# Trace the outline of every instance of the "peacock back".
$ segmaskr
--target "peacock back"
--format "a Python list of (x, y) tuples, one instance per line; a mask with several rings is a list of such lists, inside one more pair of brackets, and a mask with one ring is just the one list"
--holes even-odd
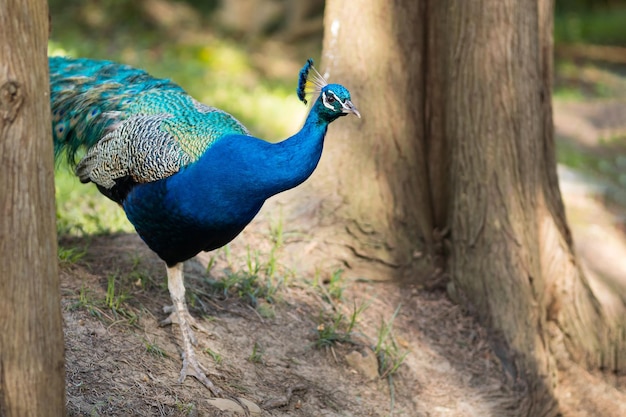
[(168, 80), (155, 78), (140, 69), (107, 61), (50, 57), (49, 62), (50, 70), (53, 136), (55, 147), (55, 157), (65, 152), (70, 163), (75, 164), (78, 150), (83, 148), (88, 151), (78, 164), (77, 173), (83, 182), (92, 181), (105, 189), (111, 189), (122, 179), (129, 179), (135, 183), (151, 182), (173, 175), (183, 167), (195, 161), (220, 137), (230, 134), (249, 134), (244, 126), (228, 113), (198, 102), (176, 84)]

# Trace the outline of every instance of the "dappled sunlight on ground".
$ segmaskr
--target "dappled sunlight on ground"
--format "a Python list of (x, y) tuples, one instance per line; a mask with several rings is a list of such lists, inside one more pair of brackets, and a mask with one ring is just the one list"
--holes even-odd
[(576, 251), (584, 267), (594, 291), (603, 301), (607, 302), (607, 307), (613, 307), (615, 313), (623, 310), (626, 303), (626, 236), (624, 227), (626, 223), (626, 217), (615, 208), (611, 209), (602, 203), (602, 189), (586, 180), (584, 176), (572, 172), (564, 167), (560, 167), (561, 184), (568, 222), (574, 239)]

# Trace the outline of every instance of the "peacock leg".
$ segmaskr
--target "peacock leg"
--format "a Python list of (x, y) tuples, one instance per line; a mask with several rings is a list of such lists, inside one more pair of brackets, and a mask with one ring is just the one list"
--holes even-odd
[(185, 289), (183, 279), (183, 262), (167, 268), (168, 282), (168, 287), (173, 305), (171, 313), (176, 314), (176, 321), (180, 328), (182, 334), (183, 346), (183, 351), (182, 355), (183, 363), (178, 383), (182, 383), (187, 376), (193, 376), (202, 383), (216, 396), (221, 396), (221, 390), (214, 385), (207, 377), (204, 371), (198, 361), (193, 346), (195, 341), (195, 337), (190, 325), (190, 317), (185, 301)]

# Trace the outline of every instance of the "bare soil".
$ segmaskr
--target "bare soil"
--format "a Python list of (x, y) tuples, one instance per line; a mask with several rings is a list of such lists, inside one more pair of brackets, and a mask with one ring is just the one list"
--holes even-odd
[[(219, 364), (208, 354), (200, 353), (200, 359), (214, 382), (228, 393), (251, 400), (262, 408), (262, 416), (485, 416), (513, 397), (514, 383), (508, 380), (487, 344), (485, 331), (442, 294), (423, 291), (418, 288), (403, 288), (391, 283), (358, 282), (346, 283), (341, 301), (327, 302), (319, 289), (297, 278), (281, 288), (273, 305), (262, 301), (254, 308), (246, 298), (215, 296), (206, 280), (205, 268), (196, 261), (190, 261), (186, 271), (188, 294), (194, 293), (195, 306), (190, 310), (210, 332), (209, 336), (199, 332), (198, 353), (207, 348), (221, 356)], [(67, 402), (70, 415), (210, 416), (232, 415), (208, 405), (209, 391), (191, 377), (177, 384), (181, 363), (177, 325), (160, 327), (158, 322), (166, 317), (161, 308), (169, 303), (164, 266), (136, 235), (124, 234), (61, 241), (65, 247), (86, 247), (87, 253), (78, 263), (62, 266), (62, 282), (67, 364)], [(369, 379), (366, 375), (368, 364), (348, 366), (346, 356), (354, 351), (375, 357), (370, 347), (376, 343), (376, 333), (383, 321), (388, 322), (399, 304), (401, 309), (394, 322), (394, 335), (399, 351), (409, 353), (393, 377)], [(319, 323), (327, 323), (340, 312), (349, 317), (354, 302), (370, 304), (359, 316), (353, 343), (339, 343), (329, 348), (315, 348)], [(115, 293), (128, 295), (116, 312), (103, 304), (110, 276), (117, 276)], [(152, 276), (143, 289), (140, 284), (138, 272)], [(255, 344), (261, 357), (257, 362), (250, 359)], [(219, 265), (227, 261), (220, 259), (211, 271), (219, 277)], [(273, 316), (263, 318), (260, 306), (273, 312)], [(234, 243), (230, 256), (243, 247)]]
[[(249, 400), (261, 406), (263, 416), (506, 416), (524, 394), (524, 386), (504, 372), (489, 344), (487, 332), (449, 300), (445, 294), (386, 282), (346, 282), (341, 301), (327, 302), (323, 291), (297, 276), (280, 289), (272, 305), (260, 299), (255, 308), (247, 297), (215, 295), (203, 265), (194, 259), (186, 267), (186, 281), (192, 314), (210, 331), (210, 335), (198, 333), (197, 352), (211, 379), (229, 394)], [(62, 266), (63, 311), (65, 324), (68, 415), (75, 416), (229, 416), (237, 413), (218, 410), (209, 404), (210, 392), (193, 378), (177, 383), (180, 367), (180, 337), (176, 325), (161, 327), (158, 323), (166, 317), (161, 308), (169, 303), (163, 263), (133, 234), (123, 234), (61, 241), (65, 247), (86, 247), (86, 255), (78, 262)], [(626, 416), (623, 377), (605, 383), (607, 375), (591, 375), (572, 364), (562, 373), (560, 391), (565, 416)], [(371, 377), (371, 364), (349, 364), (346, 358), (355, 352), (376, 358), (371, 349), (382, 322), (388, 322), (399, 305), (401, 310), (395, 320), (393, 335), (400, 352), (409, 351), (398, 371), (391, 378)], [(364, 302), (369, 305), (359, 316), (353, 343), (338, 343), (330, 348), (315, 348), (320, 323), (330, 324), (338, 311), (349, 317), (355, 303), (360, 306)], [(222, 251), (210, 272), (217, 280), (238, 251), (245, 257), (247, 236), (233, 243), (229, 255)], [(114, 310), (104, 305), (110, 278), (115, 277), (115, 294), (127, 297)], [(220, 362), (203, 351), (207, 349), (221, 356)], [(255, 346), (260, 358), (251, 360)]]

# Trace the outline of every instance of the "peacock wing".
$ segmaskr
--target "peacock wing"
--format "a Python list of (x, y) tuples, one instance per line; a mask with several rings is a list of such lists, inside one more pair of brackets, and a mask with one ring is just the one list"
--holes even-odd
[(217, 139), (232, 134), (249, 134), (244, 126), (229, 114), (218, 109), (195, 102), (193, 111), (183, 112), (176, 114), (136, 115), (120, 122), (115, 129), (108, 133), (91, 148), (77, 166), (76, 172), (82, 182), (93, 182), (107, 189), (114, 187), (117, 179), (129, 177), (136, 183), (153, 182), (173, 175), (183, 167), (196, 161)]
[(138, 115), (124, 120), (114, 129), (108, 133), (93, 146), (89, 148), (86, 154), (77, 165), (76, 172), (82, 182), (93, 182), (107, 189), (113, 188), (116, 184), (116, 180), (125, 177), (131, 177), (134, 182), (141, 183), (153, 181), (172, 175), (185, 165), (191, 162), (190, 156), (184, 153), (174, 137), (160, 128), (167, 115)]

